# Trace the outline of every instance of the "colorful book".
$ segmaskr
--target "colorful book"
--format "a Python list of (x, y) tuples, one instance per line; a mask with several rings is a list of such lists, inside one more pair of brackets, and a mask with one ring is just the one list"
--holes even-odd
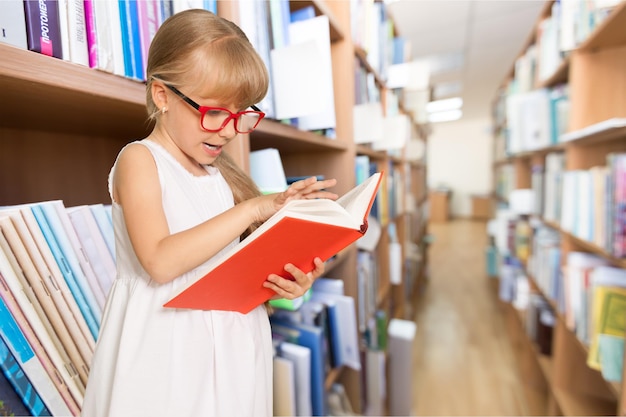
[(159, 14), (159, 5), (157, 4), (157, 0), (141, 0), (137, 2), (137, 11), (140, 40), (141, 60), (141, 75), (142, 79), (146, 79), (146, 72), (148, 55), (148, 51), (152, 40), (159, 26), (159, 22), (158, 18)]
[[(19, 361), (29, 360), (21, 366), (26, 374), (33, 374), (32, 380), (36, 387), (39, 386), (43, 393), (47, 388), (50, 394), (49, 399), (43, 398), (51, 412), (55, 415), (73, 415), (77, 417), (80, 413), (80, 409), (64, 380), (62, 374), (55, 366), (19, 306), (1, 275), (0, 282), (4, 289), (0, 294), (0, 309), (5, 309), (11, 314), (2, 318), (2, 326), (6, 327), (9, 335), (19, 328), (28, 345), (21, 345), (24, 349), (20, 350)], [(53, 390), (43, 374), (44, 370), (54, 385)], [(23, 342), (22, 337), (18, 334), (13, 339), (16, 343)], [(31, 349), (38, 361), (28, 355)], [(42, 379), (41, 383), (37, 378)]]
[(276, 294), (273, 290), (262, 286), (270, 274), (277, 274), (286, 278), (293, 279), (284, 269), (284, 264), (291, 263), (306, 273), (316, 268), (313, 261), (316, 256), (325, 261), (364, 235), (367, 229), (367, 218), (382, 178), (382, 173), (376, 173), (367, 180), (347, 193), (336, 201), (328, 199), (300, 200), (291, 201), (228, 253), (209, 269), (205, 275), (183, 288), (166, 303), (164, 307), (210, 310), (226, 310), (247, 313)]
[[(325, 361), (323, 343), (323, 332), (321, 328), (299, 323), (294, 323), (271, 318), (272, 332), (278, 335), (283, 335), (288, 341), (307, 348), (310, 350), (310, 376), (311, 406), (313, 416), (323, 416), (327, 415), (326, 411), (325, 376), (324, 367)], [(295, 341), (293, 338), (295, 334)]]
[(33, 263), (10, 218), (6, 216), (0, 218), (0, 227), (8, 245), (7, 250), (11, 250), (22, 271), (22, 275), (25, 279), (24, 285), (30, 286), (37, 302), (41, 305), (42, 311), (48, 319), (54, 331), (57, 335), (63, 347), (74, 364), (84, 383), (86, 383), (89, 369), (87, 364), (91, 362), (92, 352), (86, 343), (81, 346), (84, 349), (80, 349), (71, 334), (47, 288)]
[(11, 218), (37, 269), (44, 280), (46, 286), (72, 335), (74, 340), (84, 340), (93, 352), (95, 348), (95, 339), (79, 306), (63, 276), (62, 272), (59, 267), (40, 227), (30, 208), (26, 206), (19, 209), (15, 213), (9, 210), (8, 214)]
[[(59, 370), (66, 384), (73, 389), (72, 395), (79, 399), (77, 403), (82, 403), (82, 395), (84, 395), (84, 386), (71, 360), (65, 351), (61, 342), (54, 331), (48, 319), (37, 300), (33, 295), (31, 288), (23, 284), (24, 280), (19, 277), (20, 272), (18, 263), (12, 253), (4, 248), (9, 247), (3, 234), (0, 234), (0, 242), (2, 249), (0, 253), (0, 273), (2, 277), (0, 288), (0, 294), (3, 300), (15, 299), (17, 305), (32, 328), (57, 370)], [(47, 406), (53, 406), (58, 401), (50, 401)], [(40, 395), (46, 395), (48, 391), (41, 390)], [(49, 393), (52, 395), (59, 392), (55, 389)]]
[(84, 6), (85, 22), (87, 42), (88, 52), (87, 50), (88, 58), (88, 64), (90, 68), (97, 68), (98, 64), (97, 41), (96, 20), (94, 8), (94, 4), (96, 0), (84, 0)]
[(31, 205), (31, 208), (39, 224), (45, 221), (49, 228), (50, 235), (44, 234), (49, 244), (53, 239), (60, 250), (59, 254), (71, 273), (97, 322), (100, 323), (102, 314), (102, 308), (94, 290), (81, 265), (77, 254), (57, 212), (51, 204), (53, 202), (43, 202)]
[(62, 47), (61, 32), (58, 13), (58, 3), (53, 0), (24, 0), (27, 35), (28, 49), (46, 55), (62, 59)]
[(54, 258), (54, 261), (60, 270), (66, 283), (69, 288), (74, 299), (78, 305), (83, 316), (95, 340), (99, 331), (99, 321), (91, 306), (96, 302), (89, 302), (82, 290), (63, 252), (54, 235), (54, 233), (47, 221), (40, 207), (35, 205), (30, 208), (32, 214), (35, 218), (40, 229)]

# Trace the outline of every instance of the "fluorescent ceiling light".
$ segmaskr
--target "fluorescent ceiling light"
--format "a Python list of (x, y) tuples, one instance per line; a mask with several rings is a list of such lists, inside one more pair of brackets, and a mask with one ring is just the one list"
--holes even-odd
[(462, 111), (459, 109), (456, 110), (442, 111), (428, 114), (428, 118), (429, 122), (433, 123), (454, 121), (460, 119), (462, 116)]
[(451, 98), (429, 102), (426, 106), (427, 113), (433, 113), (460, 109), (463, 104), (462, 98), (458, 97)]

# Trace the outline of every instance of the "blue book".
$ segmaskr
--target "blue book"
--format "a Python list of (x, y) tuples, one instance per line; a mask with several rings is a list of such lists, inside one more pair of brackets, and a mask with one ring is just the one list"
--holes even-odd
[(127, 4), (125, 0), (119, 0), (118, 3), (120, 18), (121, 29), (121, 33), (123, 49), (124, 67), (125, 71), (124, 75), (129, 78), (134, 78), (132, 54), (130, 40), (130, 32), (129, 25), (127, 8)]
[(293, 323), (279, 319), (271, 318), (272, 332), (276, 334), (285, 334), (289, 340), (294, 330), (297, 331), (297, 340), (294, 342), (311, 350), (311, 396), (313, 416), (323, 416), (327, 415), (326, 408), (325, 375), (324, 367), (325, 361), (324, 355), (323, 340), (324, 337), (322, 328), (299, 323)]
[[(30, 362), (35, 365), (38, 360), (35, 355), (28, 342), (15, 322), (4, 301), (0, 297), (0, 365), (4, 374), (22, 400), (23, 403), (28, 409), (33, 416), (50, 416), (51, 414), (40, 396), (20, 365)], [(46, 372), (40, 365), (40, 372)], [(54, 388), (51, 381), (48, 382)]]
[(52, 231), (56, 240), (59, 245), (64, 257), (70, 268), (86, 300), (97, 323), (100, 323), (102, 316), (102, 310), (98, 302), (93, 289), (89, 282), (85, 272), (78, 257), (78, 254), (68, 235), (61, 219), (53, 202), (45, 202), (34, 205), (34, 207), (39, 207)]
[(64, 277), (71, 292), (74, 297), (92, 335), (96, 339), (99, 332), (99, 322), (91, 309), (90, 304), (84, 294), (56, 238), (54, 233), (49, 224), (45, 216), (41, 207), (37, 205), (32, 205), (31, 210), (36, 219), (38, 224), (55, 259)]
[(6, 376), (4, 372), (0, 372), (0, 396), (1, 400), (0, 411), (0, 415), (6, 415), (25, 416), (31, 414), (23, 403), (21, 398), (17, 393), (11, 382)]
[(301, 21), (311, 19), (316, 17), (315, 9), (313, 5), (307, 6), (297, 10), (295, 10), (290, 13), (290, 18), (291, 22)]
[(129, 39), (131, 46), (133, 70), (135, 79), (141, 80), (145, 80), (145, 72), (143, 64), (140, 29), (138, 13), (137, 0), (125, 0), (127, 3), (127, 18), (129, 23), (130, 35)]

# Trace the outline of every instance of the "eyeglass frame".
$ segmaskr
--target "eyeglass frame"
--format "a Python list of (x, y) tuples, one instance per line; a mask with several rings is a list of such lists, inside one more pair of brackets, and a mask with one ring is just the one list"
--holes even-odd
[[(250, 131), (240, 132), (237, 127), (237, 122), (241, 116), (246, 113), (250, 113), (250, 111), (246, 110), (234, 113), (227, 109), (222, 107), (204, 106), (200, 105), (173, 86), (167, 83), (162, 83), (168, 88), (201, 114), (200, 123), (202, 129), (208, 132), (215, 133), (220, 131), (225, 128), (228, 123), (232, 120), (235, 121), (234, 125), (236, 133), (245, 134), (250, 133), (255, 129), (266, 114), (255, 105), (250, 106), (259, 117), (256, 123)], [(203, 123), (205, 115), (209, 110), (218, 110), (227, 112), (229, 115), (218, 129), (209, 129), (205, 128)]]

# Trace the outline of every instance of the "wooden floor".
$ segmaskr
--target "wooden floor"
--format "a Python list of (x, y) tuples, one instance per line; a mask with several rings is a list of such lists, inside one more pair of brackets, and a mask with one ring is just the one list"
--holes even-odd
[(466, 220), (457, 220), (446, 223), (429, 224), (429, 232), (434, 238), (429, 253), (430, 272), (428, 282), (420, 298), (416, 315), (417, 329), (414, 362), (414, 385), (413, 416), (520, 416), (528, 414), (524, 402), (523, 390), (514, 359), (512, 347), (505, 326), (505, 321), (485, 271), (486, 223)]

